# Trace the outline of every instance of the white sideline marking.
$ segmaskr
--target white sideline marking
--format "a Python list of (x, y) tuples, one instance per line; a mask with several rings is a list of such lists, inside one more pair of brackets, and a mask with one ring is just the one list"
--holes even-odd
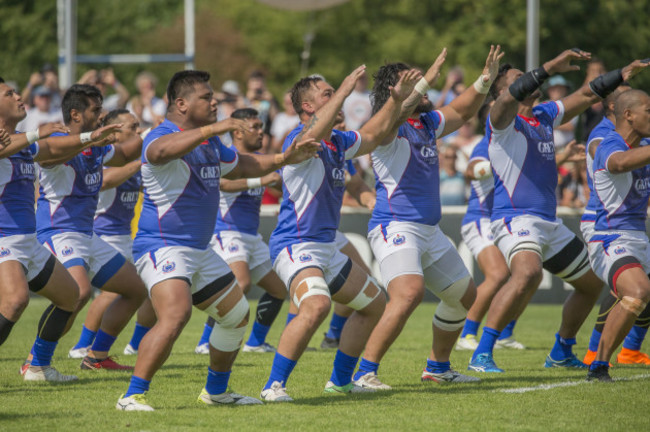
[[(500, 389), (494, 390), (494, 392), (513, 393), (524, 393), (533, 391), (554, 389), (555, 388), (576, 386), (584, 384), (590, 384), (594, 381), (588, 381), (584, 380), (582, 381), (569, 381), (552, 384), (544, 384), (532, 387), (525, 387), (505, 389)], [(629, 381), (646, 379), (650, 378), (650, 374), (642, 374), (629, 377), (612, 378), (615, 381)]]

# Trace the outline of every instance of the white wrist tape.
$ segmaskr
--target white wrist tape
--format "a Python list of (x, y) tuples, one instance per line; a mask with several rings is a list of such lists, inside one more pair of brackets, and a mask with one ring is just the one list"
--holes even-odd
[(425, 95), (430, 88), (429, 84), (425, 78), (421, 78), (415, 86), (414, 90), (422, 95)]
[(141, 139), (144, 141), (144, 140), (149, 133), (150, 133), (152, 129), (151, 127), (147, 129), (140, 134)]
[(91, 141), (92, 141), (92, 132), (86, 132), (80, 134), (80, 140), (82, 144), (85, 144)]
[(25, 133), (28, 142), (30, 145), (39, 140), (40, 138), (39, 131), (38, 129), (35, 131), (30, 131)]
[(480, 161), (475, 164), (473, 168), (473, 175), (476, 180), (482, 180), (488, 178), (492, 176), (491, 165), (489, 161)]
[(474, 83), (473, 85), (476, 91), (481, 94), (487, 94), (491, 86), (492, 82), (493, 81), (487, 80), (489, 81), (484, 81), (484, 78), (488, 77), (486, 75), (481, 75)]
[(261, 182), (261, 178), (250, 178), (246, 179), (247, 188), (252, 189), (261, 187), (262, 183)]

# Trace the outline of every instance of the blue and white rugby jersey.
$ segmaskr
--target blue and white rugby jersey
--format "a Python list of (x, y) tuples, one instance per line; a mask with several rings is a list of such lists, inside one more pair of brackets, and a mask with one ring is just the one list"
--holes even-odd
[(615, 174), (608, 171), (607, 164), (609, 157), (614, 153), (626, 151), (631, 148), (617, 131), (611, 131), (603, 140), (596, 151), (593, 166), (593, 180), (594, 190), (598, 197), (597, 212), (595, 226), (595, 230), (599, 231), (614, 230), (626, 230), (645, 231), (645, 223), (648, 200), (650, 196), (650, 166), (647, 165), (629, 172)]
[(209, 138), (182, 157), (161, 165), (152, 165), (146, 158), (146, 152), (150, 144), (162, 136), (182, 131), (172, 122), (166, 119), (148, 134), (143, 144), (141, 173), (144, 190), (143, 209), (139, 220), (138, 231), (134, 241), (133, 251), (136, 262), (143, 254), (168, 246), (184, 246), (199, 249), (206, 249), (214, 232), (220, 197), (219, 184), (220, 178), (234, 169), (238, 161), (237, 153), (222, 144), (218, 137)]
[(594, 222), (596, 218), (596, 212), (598, 204), (598, 199), (597, 195), (594, 191), (593, 184), (593, 159), (589, 152), (589, 146), (596, 140), (601, 140), (612, 131), (615, 129), (615, 125), (608, 119), (605, 116), (594, 129), (590, 133), (587, 141), (586, 150), (586, 163), (587, 181), (590, 193), (590, 196), (581, 219), (582, 222)]
[(439, 163), (436, 137), (444, 131), (445, 120), (443, 115), (439, 110), (421, 114), (419, 119), (410, 119), (399, 127), (398, 134), (394, 141), (387, 145), (378, 147), (372, 153), (373, 169), (375, 173), (377, 198), (369, 224), (369, 231), (380, 225), (385, 227), (392, 221), (403, 221), (431, 225), (437, 224), (441, 217)]
[(494, 178), (494, 198), (491, 219), (495, 220), (529, 214), (551, 221), (556, 220), (556, 188), (558, 179), (553, 136), (553, 128), (561, 124), (564, 114), (564, 107), (561, 101), (541, 103), (533, 108), (533, 118), (527, 118), (519, 115), (503, 130), (494, 129), (488, 116), (488, 131), (491, 135), (488, 149)]
[[(108, 162), (114, 155), (114, 147), (111, 145), (102, 147), (90, 147), (79, 153), (67, 162), (47, 168), (41, 166), (39, 175), (40, 193), (37, 204), (36, 217), (37, 230), (39, 241), (44, 242), (53, 235), (63, 232), (78, 232), (91, 235), (93, 231), (93, 222), (103, 178), (103, 163)], [(65, 136), (69, 134), (56, 133), (51, 136)]]
[(139, 172), (115, 188), (108, 189), (100, 192), (98, 204), (94, 222), (94, 232), (98, 235), (105, 235), (110, 236), (131, 234), (131, 222), (134, 216), (135, 209), (142, 183), (141, 176)]
[[(329, 140), (321, 141), (322, 148), (318, 153), (318, 158), (313, 158), (296, 165), (289, 165), (282, 168), (283, 188), (283, 196), (277, 225), (270, 238), (269, 243), (272, 261), (285, 248), (297, 243), (306, 242), (330, 243), (334, 241), (339, 224), (341, 207), (345, 186), (345, 161), (355, 156), (361, 144), (361, 135), (355, 131), (345, 132), (334, 130)], [(288, 135), (283, 146), (283, 151), (287, 149), (305, 125), (301, 124)]]
[[(220, 192), (220, 199), (219, 208), (216, 225), (214, 231), (215, 235), (224, 230), (236, 231), (252, 235), (256, 235), (258, 231), (260, 220), (260, 209), (265, 187), (262, 187), (249, 189), (244, 191), (234, 192)], [(237, 152), (237, 149), (233, 146), (231, 150)]]
[(38, 144), (35, 143), (6, 158), (0, 159), (0, 237), (27, 234), (32, 234), (36, 232), (36, 224), (34, 208), (35, 195), (34, 197), (35, 167), (33, 157), (38, 154)]
[[(491, 176), (482, 180), (471, 180), (471, 191), (466, 214), (463, 219), (462, 224), (473, 223), (483, 218), (490, 218), (492, 206), (494, 198), (494, 178)], [(468, 163), (475, 161), (489, 161), (488, 144), (490, 139), (489, 135), (485, 135), (478, 144), (474, 147)]]

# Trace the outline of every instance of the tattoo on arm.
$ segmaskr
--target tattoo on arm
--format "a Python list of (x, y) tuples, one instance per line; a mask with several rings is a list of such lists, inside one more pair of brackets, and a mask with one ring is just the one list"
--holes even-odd
[(304, 136), (314, 125), (318, 120), (318, 118), (315, 113), (309, 121), (305, 126), (301, 132), (296, 136), (295, 141), (300, 141)]

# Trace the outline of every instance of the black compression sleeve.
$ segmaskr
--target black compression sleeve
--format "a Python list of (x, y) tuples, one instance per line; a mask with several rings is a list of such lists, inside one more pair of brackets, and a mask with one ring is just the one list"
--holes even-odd
[(509, 87), (509, 91), (516, 100), (520, 102), (525, 99), (538, 89), (549, 76), (542, 66), (524, 74), (519, 78)]
[(623, 81), (622, 69), (618, 69), (606, 73), (596, 78), (589, 83), (589, 86), (593, 93), (600, 97), (604, 99), (606, 97), (618, 87)]

